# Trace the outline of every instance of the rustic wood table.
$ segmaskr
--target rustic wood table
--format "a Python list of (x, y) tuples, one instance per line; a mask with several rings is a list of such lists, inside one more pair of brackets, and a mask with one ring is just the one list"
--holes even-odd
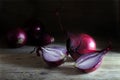
[(37, 57), (35, 53), (31, 54), (30, 55), (30, 51), (32, 51), (34, 47), (30, 46), (24, 46), (24, 47), (13, 49), (1, 48), (0, 51), (0, 80), (120, 80), (120, 53), (118, 52), (111, 51), (104, 57), (103, 62), (100, 68), (93, 72), (92, 73), (84, 74), (80, 72), (74, 67), (74, 63), (72, 59), (69, 56), (66, 62), (60, 66), (56, 68), (48, 68), (46, 64), (44, 62), (40, 57)]

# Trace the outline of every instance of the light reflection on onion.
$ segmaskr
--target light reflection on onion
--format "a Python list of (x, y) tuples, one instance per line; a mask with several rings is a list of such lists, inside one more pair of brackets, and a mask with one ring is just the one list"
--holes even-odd
[(16, 27), (18, 28), (15, 28), (11, 30), (7, 33), (7, 42), (10, 48), (11, 47), (20, 47), (25, 45), (27, 40), (27, 36), (25, 32), (22, 28)]

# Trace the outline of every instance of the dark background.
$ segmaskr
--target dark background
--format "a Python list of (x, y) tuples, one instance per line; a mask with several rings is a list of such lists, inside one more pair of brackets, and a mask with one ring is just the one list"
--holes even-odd
[(46, 27), (48, 31), (53, 32), (51, 33), (61, 34), (61, 31), (58, 23), (58, 19), (55, 14), (57, 9), (59, 11), (61, 15), (61, 20), (64, 27), (66, 29), (69, 31), (74, 32), (84, 32), (88, 33), (92, 35), (106, 37), (119, 38), (120, 38), (120, 34), (119, 29), (120, 31), (119, 24), (119, 18), (120, 20), (119, 13), (119, 0), (0, 0), (0, 32), (3, 33), (7, 30), (13, 27), (22, 26), (24, 26), (24, 23), (28, 20), (34, 17), (42, 21)]

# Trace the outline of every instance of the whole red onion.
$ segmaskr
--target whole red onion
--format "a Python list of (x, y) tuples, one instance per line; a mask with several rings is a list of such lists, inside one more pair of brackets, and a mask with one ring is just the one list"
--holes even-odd
[(44, 32), (44, 27), (40, 24), (30, 24), (32, 25), (28, 26), (26, 31), (28, 36), (28, 40), (33, 43), (38, 41), (44, 33), (45, 31)]
[(8, 30), (7, 37), (7, 42), (10, 47), (20, 47), (25, 45), (27, 40), (27, 37), (25, 32), (22, 28), (18, 27), (13, 29), (9, 31)]
[(44, 46), (49, 44), (53, 42), (54, 42), (54, 37), (50, 35), (52, 34), (47, 33), (47, 32), (43, 23), (40, 21), (36, 19), (30, 19), (26, 24), (25, 26), (28, 37), (28, 42), (33, 45), (38, 46)]
[(54, 37), (47, 33), (43, 33), (45, 34), (41, 35), (40, 39), (38, 39), (38, 42), (39, 46), (45, 46), (53, 42), (54, 42), (55, 38), (54, 40)]
[(70, 52), (70, 54), (73, 58), (75, 61), (78, 57), (79, 59), (79, 55), (80, 56), (83, 54), (87, 54), (91, 52), (96, 50), (96, 43), (94, 39), (89, 35), (84, 33), (80, 33), (82, 34), (70, 34), (67, 40), (67, 44), (66, 45), (68, 52), (69, 54)]

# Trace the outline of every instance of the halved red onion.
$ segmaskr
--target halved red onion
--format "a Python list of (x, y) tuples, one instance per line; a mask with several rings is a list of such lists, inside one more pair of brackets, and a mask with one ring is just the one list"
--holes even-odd
[(80, 70), (84, 72), (88, 72), (86, 73), (94, 71), (99, 68), (101, 63), (102, 63), (103, 58), (105, 55), (110, 49), (110, 47), (107, 47), (107, 48), (100, 51), (96, 51), (92, 53), (89, 54), (85, 54), (80, 57), (76, 60), (75, 66)]
[(55, 49), (62, 51), (67, 57), (68, 54), (66, 48), (66, 47), (58, 45), (54, 45), (52, 46), (47, 46), (47, 48), (52, 48), (50, 49), (57, 50)]
[[(42, 55), (42, 57), (44, 60), (48, 65), (48, 66), (52, 67), (56, 67), (62, 64), (62, 62), (63, 64), (65, 60), (67, 55), (66, 52), (66, 50), (60, 47), (54, 47), (56, 46), (52, 47), (39, 47), (37, 51), (37, 54)], [(39, 51), (40, 49), (41, 53)]]

